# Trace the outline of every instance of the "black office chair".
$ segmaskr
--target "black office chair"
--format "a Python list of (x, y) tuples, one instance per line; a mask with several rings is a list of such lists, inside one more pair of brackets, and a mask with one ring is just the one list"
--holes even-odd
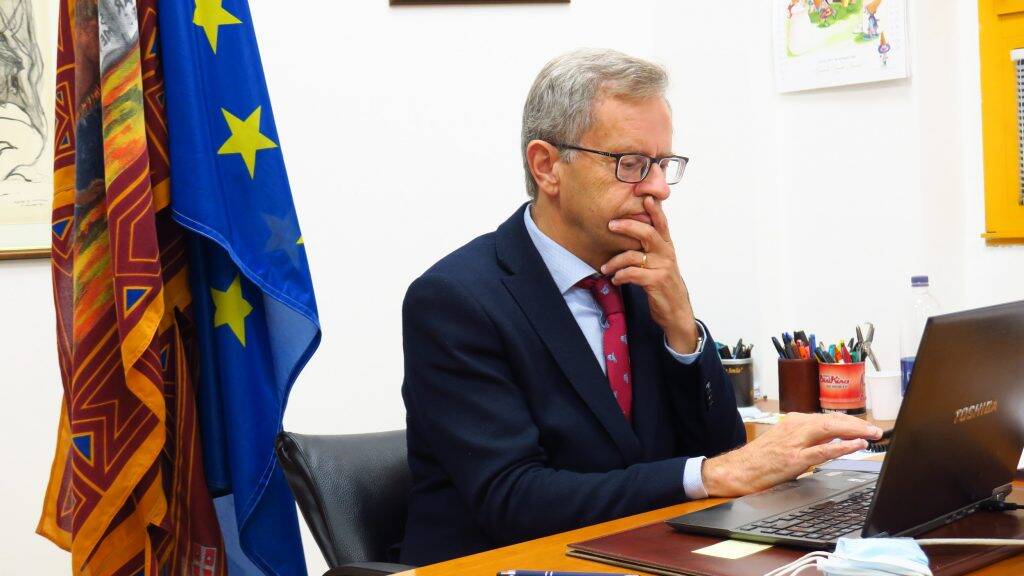
[(277, 436), (276, 453), (301, 511), (330, 568), (324, 576), (376, 576), (408, 570), (411, 566), (389, 563), (389, 548), (402, 541), (411, 481), (406, 458), (407, 453), (405, 430), (349, 435), (303, 435), (284, 431)]

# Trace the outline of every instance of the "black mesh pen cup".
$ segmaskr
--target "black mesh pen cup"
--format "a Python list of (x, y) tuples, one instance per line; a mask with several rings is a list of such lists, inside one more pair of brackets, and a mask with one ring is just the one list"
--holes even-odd
[(745, 358), (743, 359), (722, 359), (721, 361), (731, 381), (736, 401), (737, 406), (741, 407), (752, 406), (754, 403), (753, 380), (753, 358)]

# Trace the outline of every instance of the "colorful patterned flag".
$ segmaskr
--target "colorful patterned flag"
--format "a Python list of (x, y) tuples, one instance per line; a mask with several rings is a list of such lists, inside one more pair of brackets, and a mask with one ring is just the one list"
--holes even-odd
[(258, 51), (252, 20), (246, 0), (196, 0), (161, 3), (159, 17), (170, 139), (173, 218), (189, 231), (194, 313), (200, 347), (199, 409), (207, 480), (214, 495), (228, 552), (230, 573), (306, 574), (294, 500), (273, 452), (292, 383), (320, 342), (320, 329), (310, 274)]
[(226, 573), (224, 547), (204, 475), (194, 393), (190, 379), (191, 305), (183, 236), (170, 217), (167, 135), (163, 114), (163, 83), (156, 53), (156, 0), (60, 0), (57, 74), (52, 264), (60, 366), (64, 390), (56, 453), (38, 532), (72, 552), (72, 573), (95, 575), (160, 574), (217, 575)]

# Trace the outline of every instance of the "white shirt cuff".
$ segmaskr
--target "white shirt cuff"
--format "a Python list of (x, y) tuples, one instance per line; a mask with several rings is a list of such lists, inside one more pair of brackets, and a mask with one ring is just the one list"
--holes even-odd
[(702, 476), (702, 464), (706, 458), (703, 456), (688, 458), (683, 469), (683, 486), (686, 497), (692, 500), (708, 498), (708, 494), (703, 483)]
[(664, 338), (664, 343), (665, 347), (675, 360), (686, 365), (690, 365), (697, 361), (702, 353), (707, 340), (706, 336), (706, 332), (701, 322), (697, 319), (697, 323), (700, 339), (700, 343), (697, 350), (690, 354), (681, 354), (672, 349), (667, 342), (667, 337)]

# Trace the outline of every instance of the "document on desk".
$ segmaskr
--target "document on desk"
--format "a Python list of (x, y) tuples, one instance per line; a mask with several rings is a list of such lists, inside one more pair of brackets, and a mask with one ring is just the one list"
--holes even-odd
[(869, 460), (873, 457), (879, 456), (880, 452), (873, 452), (866, 450), (860, 450), (855, 452), (841, 456), (837, 459), (844, 460), (849, 460), (853, 461), (860, 460)]
[(771, 547), (771, 545), (765, 544), (760, 544), (736, 540), (724, 540), (724, 541), (699, 549), (693, 550), (693, 553), (733, 560), (743, 558)]
[(780, 414), (771, 412), (763, 412), (756, 406), (750, 406), (737, 408), (742, 420), (746, 423), (771, 424), (777, 424), (780, 418)]
[(862, 459), (836, 459), (825, 463), (817, 467), (817, 471), (852, 471), (861, 472), (880, 473), (882, 461)]

